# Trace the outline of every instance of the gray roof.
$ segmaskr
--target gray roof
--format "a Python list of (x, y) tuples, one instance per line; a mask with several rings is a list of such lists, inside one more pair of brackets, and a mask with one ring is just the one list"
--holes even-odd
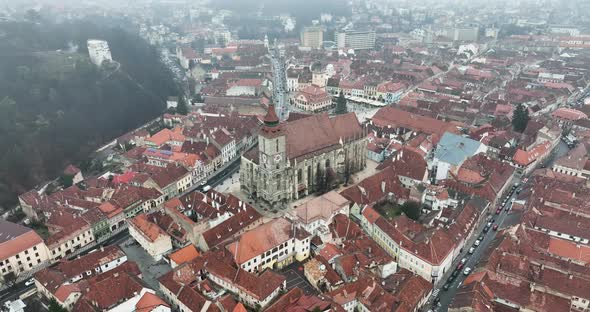
[(7, 221), (3, 220), (0, 220), (0, 244), (13, 239), (32, 230), (32, 229), (28, 228), (24, 226)]
[(445, 132), (440, 140), (436, 149), (435, 158), (439, 160), (456, 166), (461, 164), (466, 159), (476, 154), (478, 149), (482, 143), (465, 137), (447, 132)]

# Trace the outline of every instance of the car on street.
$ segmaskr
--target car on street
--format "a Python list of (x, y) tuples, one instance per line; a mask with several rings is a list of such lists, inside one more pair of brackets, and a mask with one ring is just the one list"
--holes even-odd
[(478, 239), (481, 243), (482, 240), (483, 242), (484, 236), (482, 233), (478, 238)]
[(447, 283), (444, 284), (443, 289), (444, 290), (446, 291), (449, 290), (451, 284), (447, 282)]
[(35, 282), (36, 281), (32, 278), (30, 279), (25, 282), (25, 286), (30, 286), (34, 284)]
[(464, 275), (469, 275), (471, 273), (472, 269), (468, 267), (466, 267), (463, 272)]
[(433, 306), (438, 306), (440, 302), (440, 297), (436, 297), (433, 301)]
[(498, 230), (498, 224), (494, 224), (493, 226), (493, 230), (496, 231)]
[(481, 242), (479, 239), (475, 241), (474, 244), (475, 246), (479, 246)]
[(456, 269), (459, 270), (461, 270), (463, 268), (464, 264), (465, 263), (460, 263), (458, 264)]
[(475, 247), (471, 247), (468, 252), (469, 254), (473, 254), (475, 250)]
[(498, 208), (496, 211), (496, 215), (499, 215), (501, 213), (502, 209), (503, 208)]
[(468, 260), (466, 257), (464, 258), (462, 258), (460, 262), (460, 263), (465, 264)]

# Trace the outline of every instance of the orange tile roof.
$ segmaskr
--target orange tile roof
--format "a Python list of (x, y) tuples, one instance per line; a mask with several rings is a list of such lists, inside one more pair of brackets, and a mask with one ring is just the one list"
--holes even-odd
[(291, 221), (284, 218), (278, 218), (245, 233), (236, 241), (226, 246), (226, 247), (234, 256), (236, 263), (241, 264), (287, 241), (293, 237)]
[(40, 236), (33, 230), (17, 224), (2, 220), (0, 220), (0, 261), (10, 257), (43, 242)]
[(164, 144), (169, 141), (176, 141), (181, 142), (185, 141), (185, 137), (182, 133), (183, 130), (182, 127), (177, 127), (172, 130), (164, 129), (155, 134), (151, 137), (145, 140), (152, 143), (157, 146), (160, 146)]
[(157, 240), (160, 236), (167, 235), (158, 225), (148, 220), (147, 214), (142, 213), (130, 220), (130, 224), (133, 226), (141, 233), (153, 242)]
[(104, 202), (98, 207), (109, 219), (123, 212), (123, 209), (114, 205), (110, 202)]
[(242, 303), (238, 303), (234, 308), (232, 311), (233, 312), (247, 312), (247, 311), (243, 304)]
[(380, 216), (380, 215), (372, 206), (368, 206), (362, 211), (362, 215), (366, 218), (369, 223), (373, 224)]
[(149, 312), (155, 309), (160, 306), (170, 307), (161, 299), (161, 298), (156, 295), (149, 292), (146, 292), (135, 305), (135, 312)]
[(562, 257), (582, 262), (586, 264), (590, 263), (590, 249), (587, 245), (581, 244), (577, 244), (573, 242), (560, 239), (556, 238), (550, 238), (549, 245), (548, 249), (549, 253)]
[(170, 260), (177, 264), (178, 265), (191, 261), (195, 259), (200, 255), (195, 246), (191, 244), (169, 255)]
[(542, 143), (537, 145), (529, 151), (525, 151), (521, 149), (518, 149), (513, 157), (513, 161), (519, 165), (523, 166), (527, 166), (545, 154), (548, 150), (550, 145), (549, 141)]

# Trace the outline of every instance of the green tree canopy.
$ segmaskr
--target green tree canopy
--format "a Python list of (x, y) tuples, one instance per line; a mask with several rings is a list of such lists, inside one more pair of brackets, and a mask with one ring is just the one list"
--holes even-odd
[(176, 112), (179, 114), (183, 115), (187, 115), (189, 110), (185, 99), (183, 96), (179, 96), (178, 100), (178, 104), (176, 108)]
[(345, 97), (344, 96), (343, 92), (340, 92), (339, 97), (338, 95), (335, 112), (337, 114), (343, 114), (347, 113), (347, 102)]
[(421, 214), (421, 204), (415, 201), (405, 201), (401, 206), (401, 211), (409, 218), (417, 221)]
[(60, 305), (55, 299), (51, 299), (48, 309), (49, 312), (68, 312), (67, 309)]
[(514, 131), (521, 132), (521, 133), (526, 129), (528, 122), (530, 119), (529, 112), (527, 108), (522, 104), (518, 104), (515, 109), (513, 113), (512, 124)]

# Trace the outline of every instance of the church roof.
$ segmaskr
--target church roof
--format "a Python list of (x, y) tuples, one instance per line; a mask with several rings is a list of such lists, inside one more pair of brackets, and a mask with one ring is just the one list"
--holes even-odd
[(314, 115), (308, 117), (285, 123), (283, 127), (286, 134), (287, 150), (288, 159), (294, 159), (302, 157), (312, 153), (326, 150), (339, 145), (341, 141), (345, 142), (353, 139), (365, 137), (362, 127), (357, 118), (355, 113), (349, 113), (335, 116), (330, 118), (326, 113), (322, 114)]

